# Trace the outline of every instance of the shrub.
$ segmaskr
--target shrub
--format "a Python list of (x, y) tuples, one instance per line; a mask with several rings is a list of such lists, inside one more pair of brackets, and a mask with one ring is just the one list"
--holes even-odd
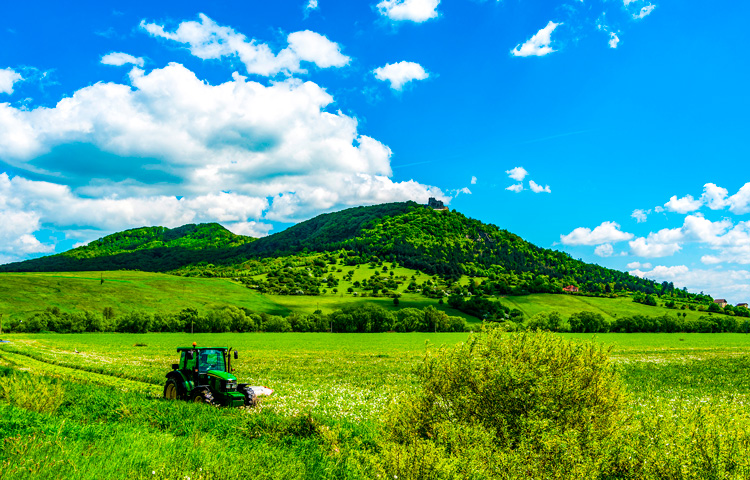
[[(384, 430), (384, 461), (387, 472), (402, 478), (448, 475), (469, 467), (481, 477), (477, 467), (490, 476), (507, 467), (496, 462), (509, 462), (534, 476), (551, 477), (571, 471), (586, 472), (598, 466), (616, 440), (623, 419), (624, 387), (608, 356), (609, 351), (592, 343), (574, 343), (547, 332), (531, 332), (508, 334), (496, 329), (470, 338), (465, 343), (428, 352), (416, 372), (420, 387), (415, 393), (406, 395), (387, 413)], [(416, 452), (433, 452), (442, 451), (440, 463), (426, 466), (420, 463), (420, 472), (410, 470), (410, 464), (398, 459), (419, 457)]]
[(526, 323), (526, 329), (531, 330), (563, 331), (567, 328), (562, 317), (557, 311), (548, 312), (550, 313), (545, 312), (537, 314), (530, 318)]
[(590, 333), (605, 332), (609, 331), (609, 325), (603, 316), (597, 313), (586, 311), (572, 314), (569, 319), (571, 332)]
[(264, 322), (263, 327), (264, 331), (269, 332), (291, 332), (292, 328), (289, 322), (285, 318), (278, 316), (273, 315), (269, 315), (267, 320)]

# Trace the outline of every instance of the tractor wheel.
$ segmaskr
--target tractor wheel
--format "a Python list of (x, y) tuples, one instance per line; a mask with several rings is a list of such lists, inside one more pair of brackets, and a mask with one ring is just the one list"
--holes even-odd
[(194, 392), (191, 396), (191, 400), (195, 403), (200, 403), (213, 404), (214, 400), (213, 396), (208, 389), (201, 389), (203, 390), (198, 390)]
[(165, 385), (163, 395), (165, 399), (173, 400), (177, 399), (181, 397), (179, 387), (174, 379), (168, 379)]
[(245, 406), (249, 406), (252, 407), (256, 406), (257, 402), (257, 398), (253, 390), (248, 386), (244, 386), (241, 391), (245, 397)]

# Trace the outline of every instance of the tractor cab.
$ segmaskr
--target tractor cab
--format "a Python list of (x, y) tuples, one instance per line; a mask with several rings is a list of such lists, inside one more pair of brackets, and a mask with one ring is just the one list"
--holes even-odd
[(177, 350), (180, 354), (180, 362), (177, 368), (181, 370), (189, 370), (200, 374), (204, 374), (211, 370), (230, 373), (231, 369), (231, 362), (228, 354), (231, 349), (223, 348), (178, 348)]
[[(232, 374), (231, 357), (232, 349), (221, 347), (204, 347), (198, 348), (194, 342), (193, 348), (178, 348), (177, 351), (180, 355), (179, 363), (172, 365), (173, 370), (166, 375), (168, 379), (164, 391), (164, 397), (174, 399), (181, 398), (199, 402), (217, 404), (225, 406), (234, 406), (255, 405), (256, 396), (251, 387), (244, 384), (238, 384), (236, 376)], [(238, 352), (234, 351), (234, 358), (238, 359)]]

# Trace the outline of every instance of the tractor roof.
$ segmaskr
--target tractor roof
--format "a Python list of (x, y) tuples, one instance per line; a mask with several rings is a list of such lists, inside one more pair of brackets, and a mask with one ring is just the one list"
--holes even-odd
[(220, 350), (227, 351), (229, 347), (180, 347), (176, 349), (179, 352), (193, 350), (200, 350), (198, 351), (207, 350)]

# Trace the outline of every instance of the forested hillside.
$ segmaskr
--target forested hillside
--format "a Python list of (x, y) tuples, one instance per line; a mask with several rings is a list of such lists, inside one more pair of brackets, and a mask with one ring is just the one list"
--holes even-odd
[(469, 218), (456, 211), (431, 209), (411, 202), (352, 208), (319, 216), (259, 240), (233, 234), (217, 224), (188, 225), (173, 229), (161, 227), (144, 227), (110, 235), (85, 246), (57, 255), (1, 266), (0, 271), (91, 271), (126, 269), (208, 276), (247, 276), (261, 264), (266, 274), (275, 269), (310, 263), (301, 258), (319, 252), (333, 254), (348, 266), (377, 263), (386, 260), (432, 275), (437, 274), (450, 283), (465, 275), (481, 279), (470, 285), (471, 293), (497, 294), (560, 293), (565, 285), (572, 284), (589, 293), (642, 292), (648, 294), (670, 294), (676, 297), (689, 297), (686, 291), (677, 289), (670, 283), (659, 284), (618, 271), (573, 259), (567, 253), (538, 247), (499, 227)]
[(14, 272), (85, 271), (114, 270), (126, 269), (159, 272), (169, 271), (188, 265), (215, 258), (226, 258), (233, 255), (234, 248), (253, 242), (253, 238), (234, 234), (217, 223), (190, 224), (172, 229), (164, 227), (145, 227), (132, 229), (112, 234), (80, 247), (55, 255), (0, 266), (0, 271)]

